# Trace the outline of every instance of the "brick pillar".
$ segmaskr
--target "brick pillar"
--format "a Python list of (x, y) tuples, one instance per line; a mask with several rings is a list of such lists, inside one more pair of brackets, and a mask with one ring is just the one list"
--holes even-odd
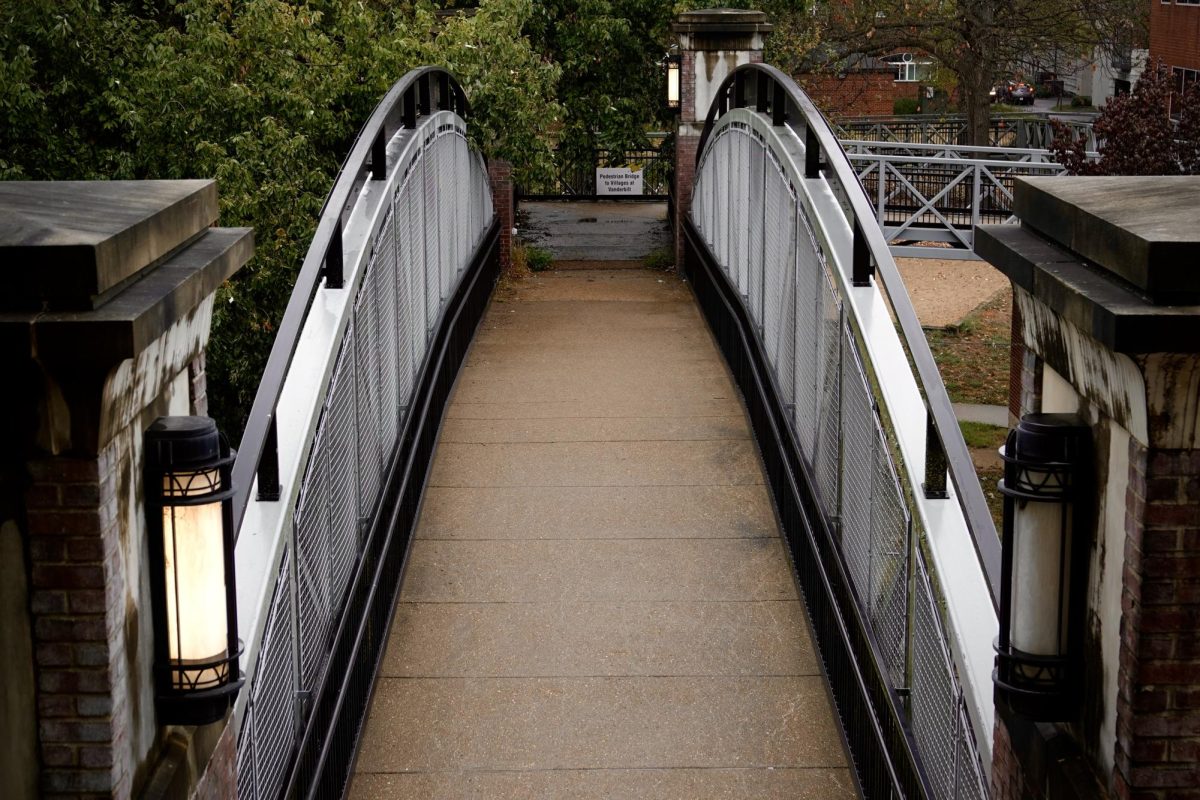
[(1195, 800), (1200, 797), (1200, 448), (1167, 449), (1131, 441), (1126, 509), (1126, 556), (1122, 582), (1122, 611), (1117, 707), (1117, 738), (1113, 786), (1116, 798)]
[[(141, 794), (172, 738), (191, 743), (194, 731), (162, 724), (157, 717), (152, 675), (154, 635), (142, 489), (142, 435), (157, 416), (202, 413), (206, 406), (203, 351), (208, 339), (215, 292), (252, 255), (252, 230), (214, 228), (218, 197), (212, 181), (29, 183), (0, 196), (0, 214), (20, 222), (0, 234), (0, 259), (24, 264), (0, 300), (0, 350), (6, 374), (20, 377), (9, 384), (4, 400), (20, 411), (22, 425), (0, 427), (0, 501), (19, 486), (20, 512), (15, 515), (28, 559), (28, 619), (32, 649), (37, 781), (41, 796), (57, 798), (125, 798)], [(187, 746), (185, 759), (201, 770), (209, 753)], [(197, 735), (215, 743), (219, 730)]]
[(731, 9), (710, 9), (681, 13), (671, 26), (680, 43), (680, 117), (676, 132), (674, 260), (678, 269), (683, 270), (683, 222), (690, 210), (698, 144), (713, 97), (726, 76), (736, 67), (748, 63), (761, 63), (763, 45), (772, 28), (763, 12)]
[(515, 222), (515, 208), (514, 187), (512, 179), (512, 167), (509, 162), (492, 158), (488, 163), (488, 175), (493, 197), (493, 205), (500, 222), (500, 264), (502, 272), (506, 272), (512, 267), (512, 241)]
[(699, 143), (699, 137), (690, 135), (677, 135), (675, 149), (676, 154), (675, 175), (675, 206), (674, 233), (675, 263), (678, 269), (683, 270), (683, 221), (690, 212), (695, 172), (697, 150)]
[(43, 768), (42, 791), (48, 794), (100, 793), (126, 797), (131, 792), (132, 762), (128, 732), (113, 708), (126, 708), (130, 701), (126, 690), (129, 667), (125, 654), (138, 646), (127, 638), (125, 609), (127, 588), (119, 556), (121, 532), (118, 521), (117, 480), (111, 447), (91, 458), (47, 457), (27, 462), (31, 482), (25, 496), (32, 581), (31, 603), (37, 677), (37, 703)]

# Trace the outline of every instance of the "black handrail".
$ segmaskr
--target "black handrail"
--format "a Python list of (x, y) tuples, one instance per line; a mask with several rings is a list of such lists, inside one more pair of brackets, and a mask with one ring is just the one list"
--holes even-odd
[(276, 408), (310, 307), (323, 279), (327, 288), (342, 288), (342, 228), (365, 181), (386, 179), (386, 146), (392, 135), (401, 128), (416, 129), (419, 117), (441, 110), (452, 110), (465, 119), (470, 115), (466, 94), (454, 76), (441, 67), (425, 66), (410, 71), (390, 88), (360, 131), (325, 202), (310, 245), (299, 272), (246, 423), (233, 468), (233, 525), (239, 533), (250, 498), (250, 491), (256, 472), (259, 479), (258, 499), (267, 501), (280, 499), (276, 420)]
[(869, 285), (870, 276), (882, 281), (918, 377), (934, 436), (928, 436), (929, 444), (940, 443), (989, 591), (993, 606), (997, 607), (1000, 590), (1000, 541), (952, 405), (905, 286), (889, 250), (870, 201), (828, 121), (790, 76), (766, 64), (745, 64), (730, 72), (717, 91), (709, 110), (697, 150), (697, 167), (703, 157), (714, 125), (727, 110), (741, 106), (769, 114), (774, 125), (788, 125), (806, 144), (806, 178), (818, 178), (822, 173), (836, 190), (844, 209), (847, 205), (854, 237), (854, 285)]

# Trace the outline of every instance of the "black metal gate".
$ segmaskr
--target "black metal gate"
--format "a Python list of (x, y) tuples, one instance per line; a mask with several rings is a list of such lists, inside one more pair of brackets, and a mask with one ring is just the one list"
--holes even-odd
[[(555, 167), (553, 175), (545, 179), (532, 181), (518, 187), (519, 198), (530, 200), (592, 200), (667, 201), (673, 171), (674, 157), (673, 140), (667, 139), (658, 147), (623, 150), (595, 149), (582, 155), (569, 153), (560, 147), (555, 150)], [(597, 171), (602, 168), (625, 168), (641, 176), (642, 190), (640, 194), (609, 194), (597, 185)]]

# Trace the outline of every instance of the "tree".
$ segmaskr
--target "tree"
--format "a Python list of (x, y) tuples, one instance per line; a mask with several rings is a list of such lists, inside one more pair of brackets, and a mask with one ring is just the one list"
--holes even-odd
[(1113, 19), (1137, 21), (1145, 18), (1146, 10), (1141, 0), (892, 0), (828, 0), (818, 6), (809, 23), (815, 29), (809, 40), (819, 42), (805, 60), (807, 68), (829, 68), (854, 55), (884, 55), (902, 50), (919, 50), (934, 56), (955, 78), (961, 106), (966, 112), (971, 140), (975, 145), (988, 143), (989, 91), (995, 82), (1016, 69), (1032, 66), (1039, 53), (1057, 51), (1082, 56), (1106, 41), (1106, 37), (1129, 37), (1129, 24), (1108, 22)]
[(210, 411), (231, 436), (238, 437), (325, 196), (357, 132), (387, 88), (412, 67), (425, 63), (447, 65), (459, 76), (473, 105), (472, 135), (488, 154), (512, 160), (518, 173), (547, 169), (549, 150), (541, 133), (558, 112), (553, 96), (559, 69), (541, 57), (519, 33), (535, 7), (531, 0), (483, 0), (473, 16), (439, 18), (430, 2), (400, 5), (374, 0), (0, 0), (0, 179), (114, 179), (214, 177), (218, 180), (223, 224), (253, 226), (257, 242), (254, 260), (218, 292), (208, 357)]
[(1067, 126), (1055, 121), (1055, 137), (1050, 148), (1071, 175), (1161, 175), (1200, 174), (1200, 84), (1193, 83), (1183, 93), (1177, 90), (1169, 70), (1160, 62), (1147, 67), (1130, 94), (1114, 97), (1104, 106), (1093, 124), (1093, 131), (1099, 143), (1097, 159), (1089, 159), (1084, 138), (1075, 138)]

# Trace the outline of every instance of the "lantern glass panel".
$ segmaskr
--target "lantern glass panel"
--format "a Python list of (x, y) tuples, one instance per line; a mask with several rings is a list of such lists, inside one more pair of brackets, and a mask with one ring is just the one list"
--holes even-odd
[(667, 76), (667, 95), (668, 105), (673, 108), (678, 107), (680, 102), (680, 65), (674, 62), (668, 63)]
[(1063, 593), (1070, 584), (1071, 508), (1070, 503), (1024, 501), (1014, 503), (1014, 547), (1012, 573), (1012, 596), (1019, 599), (1012, 607), (1011, 644), (1017, 650), (1034, 655), (1055, 657), (1066, 653), (1067, 614), (1069, 606)]
[(217, 492), (221, 485), (217, 469), (191, 473), (181, 472), (164, 475), (163, 540), (169, 657), (175, 667), (173, 680), (179, 688), (201, 688), (222, 683), (226, 677), (227, 664), (215, 666), (211, 663), (227, 657), (227, 620), (222, 501), (191, 505), (170, 505), (172, 500)]

